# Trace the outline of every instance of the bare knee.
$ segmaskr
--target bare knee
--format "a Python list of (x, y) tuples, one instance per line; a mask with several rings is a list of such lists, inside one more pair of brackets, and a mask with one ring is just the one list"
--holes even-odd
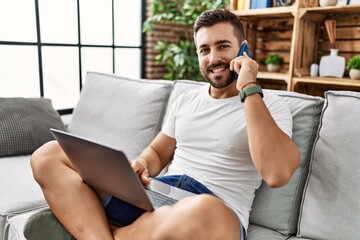
[(240, 224), (237, 217), (231, 209), (227, 206), (219, 198), (209, 195), (203, 194), (205, 195), (200, 195), (196, 202), (194, 203), (194, 207), (193, 211), (195, 215), (193, 217), (197, 220), (193, 227), (191, 231), (203, 237), (203, 239), (240, 239), (239, 235), (240, 231)]
[(63, 157), (64, 159), (64, 154), (61, 149), (57, 141), (53, 141), (46, 143), (39, 148), (32, 154), (30, 162), (34, 178), (40, 184), (42, 183), (45, 177), (51, 175), (51, 173), (58, 165), (62, 160)]
[(189, 198), (179, 202), (176, 206), (174, 206), (168, 219), (162, 227), (160, 227), (154, 239), (191, 239), (195, 236), (199, 239), (240, 239), (240, 224), (235, 214), (219, 199), (210, 195), (203, 194)]

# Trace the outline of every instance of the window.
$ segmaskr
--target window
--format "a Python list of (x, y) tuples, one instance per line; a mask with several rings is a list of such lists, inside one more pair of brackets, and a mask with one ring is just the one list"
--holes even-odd
[(143, 19), (145, 14), (145, 0), (134, 0), (128, 1), (118, 0), (12, 0), (10, 1), (0, 1), (0, 97), (45, 97), (51, 99), (55, 108), (62, 113), (71, 112), (78, 100), (81, 88), (84, 83), (87, 71), (96, 71), (108, 73), (113, 73), (127, 77), (137, 78), (144, 77), (143, 65), (144, 47), (143, 35), (141, 31)]

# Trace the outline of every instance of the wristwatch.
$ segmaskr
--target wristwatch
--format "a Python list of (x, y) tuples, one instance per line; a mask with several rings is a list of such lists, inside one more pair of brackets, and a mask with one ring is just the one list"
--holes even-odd
[(260, 85), (257, 84), (257, 85), (245, 88), (245, 89), (240, 90), (239, 94), (241, 102), (244, 102), (246, 98), (247, 97), (252, 95), (255, 94), (259, 93), (262, 98), (263, 98), (263, 93), (261, 88)]

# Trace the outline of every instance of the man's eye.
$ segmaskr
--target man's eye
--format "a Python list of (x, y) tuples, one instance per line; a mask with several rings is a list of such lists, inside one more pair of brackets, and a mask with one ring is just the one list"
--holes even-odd
[(200, 52), (200, 54), (206, 54), (208, 51), (208, 49), (201, 49)]
[(230, 47), (227, 45), (220, 45), (220, 49), (224, 49)]

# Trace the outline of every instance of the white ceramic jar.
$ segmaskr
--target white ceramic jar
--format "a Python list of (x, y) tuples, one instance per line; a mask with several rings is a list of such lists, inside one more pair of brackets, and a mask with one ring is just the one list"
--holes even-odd
[(315, 63), (313, 63), (310, 68), (310, 76), (318, 76), (319, 65)]
[(330, 49), (330, 55), (324, 56), (321, 57), (319, 65), (319, 73), (320, 77), (333, 77), (342, 78), (344, 74), (345, 70), (345, 58), (337, 55), (338, 51), (338, 49)]
[(281, 68), (281, 65), (275, 64), (267, 64), (267, 71), (272, 72), (279, 72)]
[(360, 80), (360, 69), (350, 69), (349, 74), (350, 78), (353, 79)]

